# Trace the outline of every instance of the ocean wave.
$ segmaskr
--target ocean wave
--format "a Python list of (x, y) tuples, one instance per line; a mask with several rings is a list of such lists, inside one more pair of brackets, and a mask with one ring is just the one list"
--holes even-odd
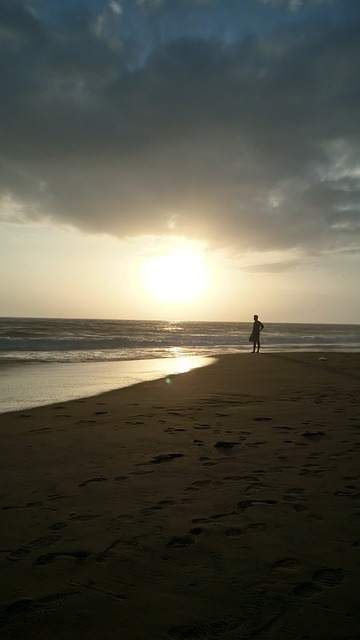
[[(139, 321), (120, 321), (40, 319), (0, 319), (0, 361), (55, 362), (79, 362), (147, 359), (197, 355), (206, 356), (249, 350), (248, 338), (250, 327), (249, 323), (173, 322)], [(267, 325), (262, 336), (262, 349), (267, 351), (318, 350), (333, 350), (360, 351), (360, 327), (356, 325), (302, 325), (273, 323)]]

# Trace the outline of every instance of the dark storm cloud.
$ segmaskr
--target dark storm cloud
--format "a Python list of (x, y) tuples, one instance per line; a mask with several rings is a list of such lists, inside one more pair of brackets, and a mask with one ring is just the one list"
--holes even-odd
[(353, 249), (359, 246), (360, 233), (359, 92), (358, 71), (360, 55), (360, 8), (356, 0), (305, 0), (302, 4), (256, 1), (256, 17), (253, 2), (175, 0), (171, 2), (45, 2), (0, 1), (1, 103), (0, 191), (4, 199), (3, 212), (18, 219), (49, 217), (85, 230), (111, 233), (121, 236), (178, 233), (237, 248), (269, 249), (298, 247), (311, 251)]

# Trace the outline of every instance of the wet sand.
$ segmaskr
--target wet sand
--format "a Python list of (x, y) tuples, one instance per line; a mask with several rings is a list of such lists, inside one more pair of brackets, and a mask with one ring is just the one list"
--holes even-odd
[(80, 400), (0, 415), (0, 521), (0, 640), (124, 639), (129, 640), (241, 640), (249, 638), (283, 640), (359, 640), (360, 632), (358, 584), (360, 568), (360, 354), (320, 353), (259, 354), (226, 355), (210, 366)]
[(200, 366), (205, 366), (211, 363), (214, 359), (198, 356), (191, 357), (165, 358), (143, 360), (87, 362), (8, 362), (0, 361), (0, 413), (20, 410), (88, 397), (141, 382), (158, 379), (167, 375), (184, 372)]

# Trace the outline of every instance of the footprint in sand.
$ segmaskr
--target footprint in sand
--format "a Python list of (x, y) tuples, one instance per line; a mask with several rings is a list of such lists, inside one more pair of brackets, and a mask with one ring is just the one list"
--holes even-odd
[(55, 501), (64, 499), (73, 497), (69, 495), (64, 495), (54, 494), (56, 495), (52, 495), (48, 496), (48, 501)]
[(165, 454), (160, 454), (156, 456), (151, 460), (148, 462), (151, 464), (158, 464), (172, 460), (176, 458), (184, 457), (184, 454), (180, 453), (169, 453)]
[(214, 514), (209, 517), (209, 520), (210, 522), (226, 518), (229, 516), (236, 515), (236, 511), (232, 511), (230, 512), (226, 512), (218, 514)]
[(214, 445), (215, 448), (230, 449), (236, 446), (239, 446), (240, 443), (239, 442), (229, 441), (217, 441)]
[(326, 433), (324, 431), (318, 430), (320, 431), (307, 431), (302, 433), (303, 437), (316, 442), (320, 440), (324, 437), (326, 437)]
[(238, 510), (243, 511), (249, 508), (259, 505), (273, 505), (277, 504), (277, 500), (273, 500), (269, 499), (271, 500), (250, 500), (240, 501), (238, 504)]
[(323, 569), (318, 572), (313, 576), (313, 580), (315, 584), (322, 588), (332, 588), (336, 587), (343, 581), (345, 573), (344, 573), (343, 569), (339, 568), (337, 569)]
[(283, 497), (283, 500), (286, 501), (292, 502), (298, 501), (300, 496), (303, 497), (304, 492), (304, 488), (295, 488), (291, 489), (288, 489), (286, 493)]
[(92, 478), (78, 485), (79, 487), (83, 487), (89, 484), (90, 483), (96, 482), (96, 483), (100, 482), (104, 482), (108, 480), (107, 479), (106, 477), (94, 477), (96, 478)]
[(312, 578), (312, 581), (298, 585), (293, 591), (295, 597), (306, 599), (318, 595), (325, 589), (329, 589), (334, 588), (340, 585), (344, 578), (345, 573), (342, 568), (337, 568), (335, 569), (323, 569), (315, 573)]
[(39, 557), (35, 560), (33, 564), (40, 566), (40, 565), (44, 565), (54, 563), (57, 559), (63, 558), (77, 561), (78, 562), (86, 559), (90, 556), (90, 552), (83, 552), (61, 552), (45, 554)]
[(135, 466), (140, 466), (150, 464), (159, 464), (161, 463), (170, 461), (177, 458), (184, 457), (185, 454), (179, 453), (167, 453), (163, 454), (160, 454), (156, 456), (147, 462), (143, 463), (140, 463)]
[(42, 538), (37, 539), (31, 542), (28, 546), (19, 548), (15, 550), (8, 552), (7, 559), (11, 561), (16, 561), (20, 560), (28, 555), (33, 551), (44, 548), (53, 544), (61, 539), (60, 536), (54, 536), (46, 536)]
[(204, 529), (200, 527), (193, 527), (189, 532), (190, 535), (201, 535), (204, 531)]
[(303, 566), (300, 560), (293, 558), (285, 558), (275, 562), (272, 566), (270, 570), (277, 572), (296, 572), (300, 570)]
[(182, 548), (190, 546), (196, 542), (195, 538), (194, 538), (190, 535), (183, 535), (185, 536), (173, 537), (166, 545), (167, 548)]
[(355, 486), (349, 485), (344, 488), (344, 490), (339, 490), (335, 492), (334, 491), (334, 495), (337, 495), (345, 497), (350, 497), (354, 499), (358, 499), (360, 497), (360, 493), (358, 492), (357, 491)]
[(212, 481), (210, 480), (197, 480), (192, 483), (192, 485), (197, 487), (206, 486), (212, 484)]
[(199, 518), (194, 518), (192, 521), (193, 524), (200, 524), (207, 523), (211, 523), (212, 521), (210, 517), (197, 517)]
[(29, 547), (33, 550), (40, 549), (49, 546), (53, 544), (61, 539), (60, 536), (59, 536), (53, 535), (55, 536), (47, 536), (37, 539), (30, 543)]
[(98, 515), (90, 514), (85, 514), (81, 515), (74, 515), (70, 517), (70, 520), (74, 521), (87, 522), (97, 518), (101, 516)]
[(309, 510), (309, 507), (301, 503), (295, 503), (291, 505), (295, 511), (301, 513)]
[(13, 551), (9, 552), (8, 556), (7, 554), (7, 559), (11, 561), (16, 561), (20, 560), (28, 555), (31, 551), (30, 549), (26, 547), (23, 548), (19, 548)]
[(0, 627), (8, 629), (9, 637), (13, 638), (18, 637), (18, 633), (11, 633), (11, 628), (13, 624), (23, 624), (25, 629), (32, 622), (35, 626), (44, 617), (48, 615), (67, 603), (69, 599), (79, 594), (79, 590), (62, 593), (52, 594), (37, 600), (32, 600), (28, 598), (24, 598), (13, 602), (7, 607), (0, 612)]
[(171, 500), (163, 500), (158, 502), (158, 503), (151, 506), (145, 508), (140, 511), (140, 513), (146, 516), (148, 515), (152, 515), (154, 512), (162, 510), (167, 507), (175, 504), (175, 502)]

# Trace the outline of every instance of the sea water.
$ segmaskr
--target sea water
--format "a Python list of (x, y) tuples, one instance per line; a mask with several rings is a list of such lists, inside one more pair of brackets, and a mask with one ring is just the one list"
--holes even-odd
[[(108, 390), (147, 380), (165, 377), (210, 363), (209, 356), (215, 357), (221, 354), (246, 352), (253, 347), (247, 342), (253, 323), (102, 320), (90, 319), (0, 318), (0, 412), (9, 411), (93, 395)], [(333, 351), (360, 352), (360, 325), (303, 324), (267, 323), (261, 335), (263, 352), (310, 351)]]

